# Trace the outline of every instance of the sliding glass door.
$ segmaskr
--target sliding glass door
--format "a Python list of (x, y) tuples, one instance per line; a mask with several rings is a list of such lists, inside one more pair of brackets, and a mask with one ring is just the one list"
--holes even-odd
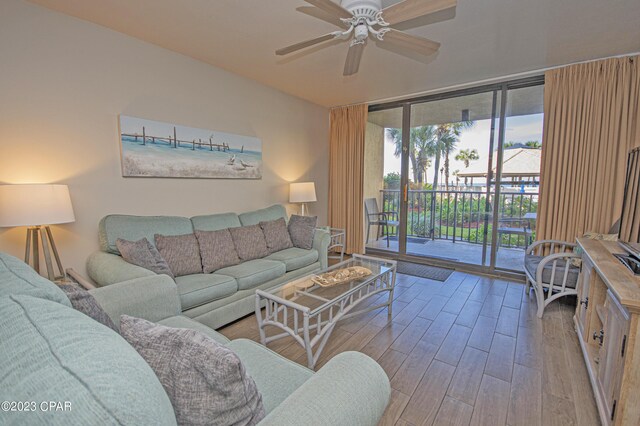
[[(399, 253), (401, 196), (400, 197), (403, 173), (403, 156), (402, 137), (403, 107), (397, 107), (369, 113), (365, 137), (364, 188), (365, 233), (367, 248), (388, 252)], [(394, 196), (386, 196), (392, 192)]]
[(522, 270), (523, 260), (523, 252), (535, 239), (535, 226), (537, 214), (541, 157), (542, 150), (543, 114), (543, 84), (516, 88), (505, 89), (506, 104), (503, 129), (504, 133), (500, 161), (500, 178), (491, 184), (499, 191), (499, 202), (495, 207), (497, 241), (494, 260), (490, 263), (501, 269)]
[(383, 251), (395, 253), (400, 257), (426, 258), (436, 262), (467, 265), (484, 270), (522, 271), (524, 251), (535, 235), (542, 125), (542, 79), (531, 79), (442, 94), (390, 104), (370, 107), (365, 150), (365, 204), (367, 228), (369, 235), (366, 246), (369, 252)]
[(492, 124), (496, 115), (496, 92), (492, 91), (412, 104), (411, 109), (411, 147), (408, 154), (410, 159), (407, 217), (407, 238), (406, 253), (468, 264), (485, 265), (488, 259), (487, 253), (491, 239), (491, 202), (494, 190), (487, 175), (487, 168), (492, 160), (495, 129)]

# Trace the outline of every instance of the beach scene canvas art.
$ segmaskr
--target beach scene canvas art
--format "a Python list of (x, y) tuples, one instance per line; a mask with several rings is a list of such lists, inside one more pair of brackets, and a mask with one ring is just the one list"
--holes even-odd
[(255, 137), (245, 136), (160, 122), (121, 115), (119, 119), (123, 177), (213, 178), (232, 179), (260, 179), (262, 175), (262, 141)]

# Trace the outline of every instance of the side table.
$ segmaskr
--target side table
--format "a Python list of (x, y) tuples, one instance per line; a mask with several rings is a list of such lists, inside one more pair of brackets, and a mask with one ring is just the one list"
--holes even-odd
[(344, 259), (345, 237), (346, 233), (345, 229), (335, 228), (328, 228), (330, 233), (331, 239), (330, 243), (328, 247), (328, 259), (337, 259), (341, 263)]

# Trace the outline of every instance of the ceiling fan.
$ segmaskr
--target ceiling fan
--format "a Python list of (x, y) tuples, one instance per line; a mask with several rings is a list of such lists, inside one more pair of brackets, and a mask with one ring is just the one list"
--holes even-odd
[(405, 0), (382, 9), (382, 0), (341, 0), (341, 5), (331, 0), (303, 0), (341, 20), (348, 28), (343, 31), (337, 31), (283, 48), (276, 51), (276, 55), (285, 55), (329, 40), (338, 39), (346, 40), (351, 39), (344, 69), (343, 75), (348, 76), (357, 73), (367, 40), (370, 36), (387, 43), (425, 55), (433, 54), (439, 49), (440, 43), (421, 37), (410, 35), (401, 31), (391, 28), (392, 25), (441, 11), (456, 6), (457, 0)]

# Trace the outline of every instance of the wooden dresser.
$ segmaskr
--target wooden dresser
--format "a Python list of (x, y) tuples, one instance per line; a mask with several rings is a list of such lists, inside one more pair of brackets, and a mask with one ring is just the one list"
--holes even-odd
[(580, 238), (577, 245), (583, 250), (582, 259), (582, 270), (578, 287), (578, 303), (574, 319), (577, 331), (603, 425), (615, 425), (636, 426), (640, 425), (640, 321), (640, 277), (635, 277), (612, 253), (625, 253), (617, 242), (599, 241)]

